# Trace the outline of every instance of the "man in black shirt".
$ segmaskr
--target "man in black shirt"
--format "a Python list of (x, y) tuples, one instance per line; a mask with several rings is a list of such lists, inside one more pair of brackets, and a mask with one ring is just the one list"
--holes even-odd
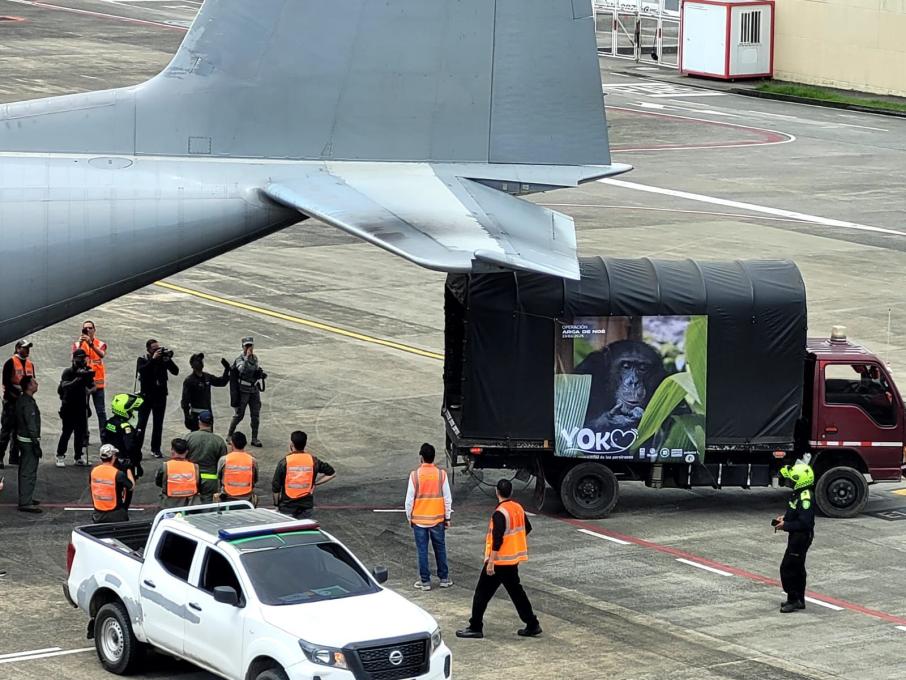
[(82, 349), (76, 349), (72, 355), (72, 366), (63, 371), (58, 389), (61, 402), (60, 415), (62, 422), (62, 430), (56, 453), (56, 467), (65, 467), (65, 456), (70, 437), (72, 437), (75, 463), (81, 467), (88, 463), (83, 457), (85, 440), (87, 433), (89, 408), (88, 403), (89, 395), (95, 391), (94, 372), (87, 365), (87, 353)]
[(224, 369), (223, 375), (218, 377), (204, 371), (204, 353), (198, 353), (191, 356), (189, 362), (193, 372), (184, 379), (182, 391), (181, 406), (184, 414), (185, 426), (190, 432), (199, 430), (198, 417), (201, 412), (206, 411), (213, 413), (211, 394), (211, 387), (221, 387), (229, 385), (231, 364), (225, 359), (220, 359)]
[[(291, 436), (291, 452), (278, 462), (272, 482), (272, 489), (274, 496), (274, 502), (280, 512), (298, 519), (311, 517), (314, 505), (313, 500), (314, 487), (331, 481), (335, 476), (335, 469), (329, 464), (306, 452), (307, 434), (301, 431), (294, 431)], [(308, 488), (298, 496), (296, 489), (300, 483)]]
[(150, 447), (152, 456), (156, 458), (162, 458), (161, 445), (163, 424), (168, 393), (168, 374), (177, 375), (180, 371), (172, 359), (174, 353), (163, 348), (157, 340), (149, 339), (146, 343), (147, 355), (137, 359), (137, 372), (143, 403), (139, 410), (137, 427), (139, 446), (143, 445), (148, 420), (153, 412), (153, 423)]

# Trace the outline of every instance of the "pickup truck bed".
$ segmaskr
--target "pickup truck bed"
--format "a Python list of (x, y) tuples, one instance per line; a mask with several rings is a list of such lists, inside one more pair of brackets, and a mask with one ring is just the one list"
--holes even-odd
[(76, 528), (76, 532), (82, 535), (106, 545), (120, 552), (131, 556), (139, 560), (143, 560), (144, 550), (151, 533), (153, 522), (149, 521), (136, 521), (123, 523), (90, 525)]

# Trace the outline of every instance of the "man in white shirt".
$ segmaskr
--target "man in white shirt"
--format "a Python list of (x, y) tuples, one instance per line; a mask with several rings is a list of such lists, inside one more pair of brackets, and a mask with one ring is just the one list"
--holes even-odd
[(420, 467), (410, 473), (405, 506), (406, 515), (413, 529), (418, 554), (419, 580), (413, 585), (417, 589), (426, 591), (431, 590), (431, 576), (428, 559), (428, 541), (433, 545), (440, 588), (446, 588), (452, 586), (447, 563), (445, 540), (445, 529), (450, 526), (450, 518), (452, 510), (452, 498), (446, 471), (438, 468), (434, 463), (436, 452), (432, 445), (425, 443), (420, 448)]

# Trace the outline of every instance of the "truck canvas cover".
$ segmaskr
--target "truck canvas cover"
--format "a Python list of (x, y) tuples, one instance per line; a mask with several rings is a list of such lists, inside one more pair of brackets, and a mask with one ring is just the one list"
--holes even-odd
[(797, 265), (788, 261), (751, 261), (715, 262), (596, 258), (580, 258), (581, 279), (574, 281), (524, 272), (450, 275), (447, 280), (445, 306), (446, 320), (445, 405), (454, 416), (462, 438), (488, 440), (546, 440), (553, 449), (556, 363), (562, 362), (564, 328), (590, 328), (574, 321), (588, 319), (606, 322), (617, 317), (639, 325), (650, 317), (700, 319), (707, 323), (706, 354), (707, 409), (701, 408), (707, 448), (790, 448), (801, 409), (807, 326), (806, 293)]

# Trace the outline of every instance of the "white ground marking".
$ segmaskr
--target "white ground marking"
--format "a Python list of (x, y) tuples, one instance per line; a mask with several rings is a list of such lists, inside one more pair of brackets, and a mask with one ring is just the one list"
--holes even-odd
[[(741, 213), (737, 213), (697, 210), (687, 210), (672, 208), (661, 208), (645, 206), (588, 204), (572, 203), (545, 203), (540, 204), (547, 207), (571, 207), (647, 211), (725, 217), (792, 223), (807, 223), (799, 219), (771, 217)], [(861, 306), (853, 309), (862, 309)]]
[(597, 538), (606, 540), (622, 545), (632, 545), (631, 542), (620, 539), (602, 534), (586, 529), (578, 529), (579, 532)]
[(824, 601), (806, 596), (805, 600), (810, 603), (825, 607), (834, 611), (843, 611), (844, 608)]
[(47, 658), (95, 651), (95, 647), (87, 647), (89, 648), (84, 648), (69, 650), (64, 650), (45, 653), (40, 653), (4, 659), (0, 659), (0, 664), (14, 663), (18, 662), (35, 660)]
[(906, 632), (906, 626), (903, 626), (899, 625), (894, 627), (898, 628), (896, 629)]
[(714, 197), (682, 191), (651, 186), (637, 183), (605, 178), (597, 181), (606, 184), (632, 190), (658, 194), (700, 202), (728, 207), (793, 219), (818, 225), (898, 236), (906, 236), (906, 232), (817, 216), (803, 213)]
[(378, 513), (405, 513), (405, 509), (399, 508), (401, 509), (373, 509), (373, 512)]
[(0, 660), (9, 658), (25, 656), (44, 653), (58, 651), (62, 649), (59, 647), (50, 647), (52, 648), (47, 648), (22, 652), (10, 653), (0, 655)]
[(693, 561), (682, 558), (677, 558), (676, 561), (698, 568), (720, 575), (725, 576), (734, 576), (731, 573), (706, 565)]
[[(95, 509), (92, 507), (64, 507), (64, 511), (79, 512), (83, 512), (92, 511)], [(132, 507), (128, 510), (131, 512), (141, 512), (145, 510), (145, 508)]]

